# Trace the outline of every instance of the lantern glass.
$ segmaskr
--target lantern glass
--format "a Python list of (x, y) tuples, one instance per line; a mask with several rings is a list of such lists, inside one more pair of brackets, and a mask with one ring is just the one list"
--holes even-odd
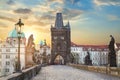
[(21, 27), (19, 26), (17, 26), (17, 31), (19, 35), (21, 32)]
[(19, 38), (21, 35), (21, 27), (20, 26), (16, 26), (17, 34)]

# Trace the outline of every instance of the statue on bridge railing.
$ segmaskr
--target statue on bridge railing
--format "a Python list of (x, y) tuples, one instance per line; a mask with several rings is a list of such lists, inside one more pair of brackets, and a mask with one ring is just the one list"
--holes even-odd
[(108, 47), (109, 49), (108, 62), (110, 67), (116, 67), (117, 66), (116, 63), (116, 53), (114, 43), (115, 45), (115, 40), (113, 36), (111, 35), (110, 34), (111, 40)]
[(92, 65), (92, 60), (90, 59), (90, 55), (88, 51), (87, 54), (85, 58), (85, 65)]
[(34, 65), (34, 57), (35, 49), (35, 45), (33, 41), (34, 41), (33, 35), (32, 33), (28, 39), (28, 43), (26, 49), (26, 66), (29, 66)]

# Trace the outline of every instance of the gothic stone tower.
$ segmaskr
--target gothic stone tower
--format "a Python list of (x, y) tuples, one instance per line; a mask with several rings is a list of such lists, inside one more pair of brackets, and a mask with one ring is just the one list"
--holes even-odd
[(62, 57), (64, 59), (64, 63), (62, 64), (67, 64), (65, 63), (69, 62), (70, 58), (70, 48), (71, 44), (70, 31), (70, 26), (68, 21), (68, 23), (65, 27), (63, 23), (62, 13), (57, 13), (56, 16), (55, 26), (53, 26), (55, 27), (51, 26), (51, 47), (52, 45), (51, 54), (51, 64), (54, 64), (54, 62), (56, 58), (58, 55)]

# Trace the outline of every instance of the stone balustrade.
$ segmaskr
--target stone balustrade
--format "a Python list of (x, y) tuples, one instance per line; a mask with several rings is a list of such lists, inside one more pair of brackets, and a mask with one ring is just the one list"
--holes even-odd
[(0, 78), (0, 80), (30, 80), (31, 79), (38, 74), (41, 68), (41, 65), (38, 65), (34, 66), (30, 68), (24, 70), (20, 73), (15, 73), (5, 77)]
[(80, 69), (92, 71), (97, 72), (103, 73), (111, 75), (118, 76), (120, 77), (120, 68), (116, 67), (109, 67), (105, 66), (107, 67), (103, 66), (90, 66), (77, 64), (67, 64), (70, 66)]

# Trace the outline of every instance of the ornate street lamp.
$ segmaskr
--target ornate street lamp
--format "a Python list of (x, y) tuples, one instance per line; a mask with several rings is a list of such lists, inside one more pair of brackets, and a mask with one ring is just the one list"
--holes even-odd
[(19, 26), (16, 27), (18, 38), (18, 61), (17, 65), (16, 72), (21, 72), (21, 68), (20, 57), (20, 45), (21, 33), (21, 26), (25, 25), (21, 22), (21, 19), (19, 19), (18, 23), (14, 24)]

